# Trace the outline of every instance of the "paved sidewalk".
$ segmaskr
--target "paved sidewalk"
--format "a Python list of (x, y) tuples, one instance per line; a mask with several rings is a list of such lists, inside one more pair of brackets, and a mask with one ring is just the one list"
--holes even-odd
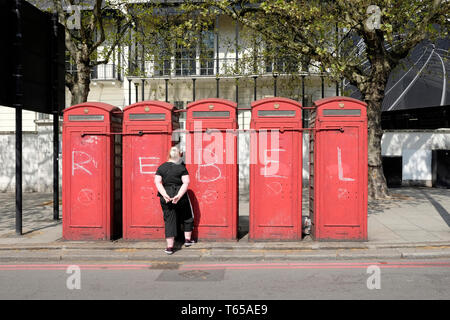
[[(242, 196), (240, 203), (240, 225), (238, 241), (223, 241), (219, 242), (201, 241), (192, 248), (181, 248), (170, 259), (174, 261), (181, 260), (228, 260), (232, 259), (259, 260), (337, 259), (388, 258), (435, 258), (450, 257), (450, 189), (422, 188), (400, 188), (391, 190), (393, 199), (385, 201), (374, 201), (369, 203), (368, 230), (369, 242), (315, 242), (307, 235), (302, 241), (290, 242), (253, 242), (248, 240), (248, 200)], [(61, 241), (62, 222), (53, 220), (53, 211), (52, 194), (36, 193), (24, 193), (23, 216), (24, 235), (18, 236), (14, 232), (15, 204), (14, 193), (0, 193), (0, 201), (3, 205), (0, 209), (0, 260), (98, 260), (160, 260), (169, 258), (160, 250), (164, 247), (164, 241), (149, 241), (135, 242), (122, 240), (114, 241)], [(307, 193), (304, 189), (303, 213), (308, 213)]]

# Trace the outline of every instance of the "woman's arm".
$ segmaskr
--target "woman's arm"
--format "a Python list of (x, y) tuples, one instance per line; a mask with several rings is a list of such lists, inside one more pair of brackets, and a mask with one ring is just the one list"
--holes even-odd
[(155, 177), (154, 182), (157, 188), (157, 189), (161, 195), (162, 195), (166, 202), (167, 203), (171, 201), (171, 199), (168, 195), (162, 183), (162, 177), (158, 175), (155, 175)]
[(177, 194), (172, 200), (173, 203), (176, 204), (182, 196), (186, 193), (190, 182), (189, 175), (185, 175), (181, 177), (183, 183)]

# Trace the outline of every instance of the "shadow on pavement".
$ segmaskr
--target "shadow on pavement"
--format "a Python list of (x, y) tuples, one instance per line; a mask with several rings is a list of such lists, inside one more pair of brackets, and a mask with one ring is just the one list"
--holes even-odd
[(448, 226), (450, 227), (450, 213), (432, 197), (422, 190), (421, 191), (421, 192), (428, 200), (433, 206)]

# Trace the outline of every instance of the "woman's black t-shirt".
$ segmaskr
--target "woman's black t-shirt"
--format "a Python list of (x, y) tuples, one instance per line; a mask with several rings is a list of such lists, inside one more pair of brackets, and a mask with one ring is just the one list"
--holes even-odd
[(166, 162), (157, 168), (156, 175), (162, 176), (162, 182), (163, 186), (174, 185), (181, 186), (183, 183), (181, 177), (188, 174), (188, 172), (184, 164), (184, 163), (177, 164), (172, 162)]

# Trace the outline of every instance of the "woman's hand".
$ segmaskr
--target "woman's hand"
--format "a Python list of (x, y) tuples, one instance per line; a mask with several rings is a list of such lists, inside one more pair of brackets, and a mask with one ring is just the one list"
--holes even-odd
[(167, 203), (173, 200), (169, 197), (165, 189), (162, 184), (162, 177), (158, 175), (155, 175), (155, 177), (154, 182), (156, 186), (158, 191), (163, 197), (166, 202)]
[(173, 204), (175, 204), (180, 200), (181, 196), (182, 195), (178, 194), (176, 196), (171, 199)]
[(163, 197), (166, 203), (170, 203), (168, 202), (172, 201), (172, 198), (171, 198), (166, 194), (167, 195), (163, 195)]
[(172, 202), (175, 204), (177, 203), (186, 192), (188, 188), (188, 186), (190, 182), (189, 175), (185, 175), (181, 177), (183, 183), (178, 192), (176, 196), (172, 198)]

